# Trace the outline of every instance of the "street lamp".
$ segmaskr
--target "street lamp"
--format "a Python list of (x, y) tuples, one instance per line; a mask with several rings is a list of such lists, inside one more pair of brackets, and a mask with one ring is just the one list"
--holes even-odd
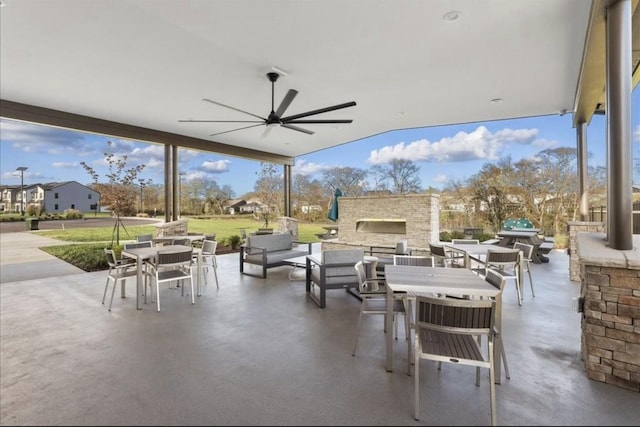
[(20, 196), (21, 200), (20, 203), (21, 211), (21, 215), (24, 215), (24, 171), (28, 169), (28, 167), (25, 167), (21, 166), (15, 169), (20, 172), (21, 180), (21, 187)]
[(144, 179), (138, 179), (138, 180), (140, 187), (140, 207), (139, 212), (143, 213), (143, 190), (145, 185), (149, 183), (144, 181), (146, 180)]

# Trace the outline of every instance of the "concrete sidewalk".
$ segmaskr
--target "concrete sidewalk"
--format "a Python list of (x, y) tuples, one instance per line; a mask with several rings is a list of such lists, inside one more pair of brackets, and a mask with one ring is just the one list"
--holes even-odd
[(34, 279), (84, 273), (84, 271), (43, 251), (39, 248), (45, 246), (53, 246), (69, 243), (54, 239), (43, 237), (25, 230), (24, 232), (6, 233), (0, 234), (0, 284), (5, 283)]

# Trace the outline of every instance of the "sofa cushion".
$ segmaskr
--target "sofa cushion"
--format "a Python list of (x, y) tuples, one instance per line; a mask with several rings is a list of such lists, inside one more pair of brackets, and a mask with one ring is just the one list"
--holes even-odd
[(350, 282), (358, 281), (355, 270), (355, 264), (359, 261), (363, 261), (364, 257), (364, 250), (360, 249), (347, 249), (345, 250), (328, 250), (322, 251), (321, 258), (322, 265), (341, 264), (350, 264), (349, 266), (329, 267), (325, 267), (325, 275), (327, 283)]
[(261, 249), (251, 248), (254, 246), (260, 248), (265, 248), (268, 252), (286, 250), (292, 250), (292, 239), (290, 233), (277, 233), (279, 234), (259, 235), (251, 235), (247, 237), (248, 254), (250, 255), (262, 253)]
[[(289, 250), (266, 252), (267, 265), (281, 263), (284, 259), (293, 258), (310, 254), (306, 251), (294, 249)], [(262, 253), (258, 254), (250, 254), (245, 257), (245, 262), (253, 263), (258, 264), (262, 264)]]

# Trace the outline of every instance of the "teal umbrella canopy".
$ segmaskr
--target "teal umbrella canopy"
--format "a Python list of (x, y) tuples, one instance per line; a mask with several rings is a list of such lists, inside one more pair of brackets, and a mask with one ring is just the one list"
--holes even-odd
[(328, 218), (334, 222), (338, 220), (338, 197), (343, 196), (343, 195), (342, 191), (338, 188), (337, 187), (334, 193), (334, 197), (333, 202), (328, 214)]

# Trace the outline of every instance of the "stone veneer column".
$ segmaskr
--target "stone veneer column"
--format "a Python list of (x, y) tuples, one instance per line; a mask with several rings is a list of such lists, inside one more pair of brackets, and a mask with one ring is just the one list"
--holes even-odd
[(607, 248), (604, 233), (578, 233), (576, 241), (577, 253), (581, 267), (582, 282), (580, 296), (585, 299), (582, 321), (581, 351), (588, 378), (618, 386), (627, 389), (640, 392), (640, 235), (634, 235), (633, 245), (634, 249), (624, 251)]
[(569, 249), (570, 261), (569, 268), (570, 280), (575, 281), (580, 281), (581, 279), (580, 272), (581, 266), (577, 255), (576, 246), (577, 240), (576, 238), (578, 233), (583, 232), (604, 232), (604, 222), (572, 221), (567, 225), (569, 237)]

